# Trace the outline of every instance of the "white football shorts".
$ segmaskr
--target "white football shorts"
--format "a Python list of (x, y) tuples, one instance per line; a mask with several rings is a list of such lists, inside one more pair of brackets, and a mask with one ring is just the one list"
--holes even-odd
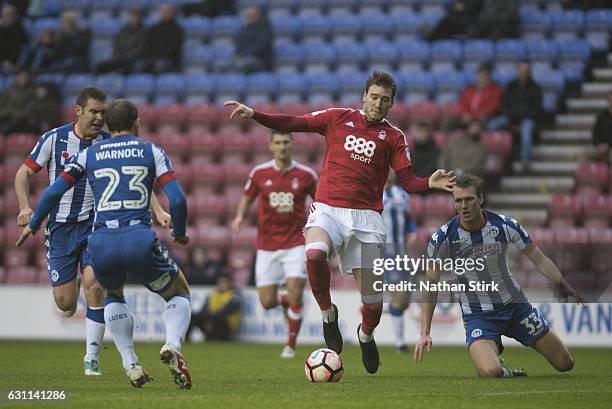
[(284, 284), (287, 278), (299, 278), (306, 279), (306, 266), (305, 245), (301, 245), (291, 248), (273, 251), (263, 250), (257, 250), (255, 267), (256, 285), (258, 288), (264, 286)]

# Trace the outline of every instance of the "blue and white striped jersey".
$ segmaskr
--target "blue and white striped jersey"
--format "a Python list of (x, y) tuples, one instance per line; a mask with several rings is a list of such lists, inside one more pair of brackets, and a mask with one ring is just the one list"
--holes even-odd
[(498, 286), (499, 291), (465, 291), (458, 294), (464, 315), (481, 312), (493, 311), (509, 303), (519, 303), (527, 301), (526, 297), (508, 267), (507, 251), (510, 242), (524, 252), (530, 252), (534, 246), (528, 234), (520, 224), (512, 218), (484, 210), (485, 222), (484, 228), (474, 231), (468, 231), (461, 227), (458, 214), (431, 236), (427, 250), (427, 257), (432, 258), (438, 258), (455, 260), (471, 258), (475, 259), (479, 258), (484, 260), (484, 269), (466, 269), (465, 274), (452, 274), (456, 278), (455, 283), (463, 284), (469, 290), (469, 282), (495, 282)]
[(70, 160), (61, 176), (71, 184), (87, 179), (91, 185), (95, 202), (95, 211), (94, 230), (101, 228), (116, 228), (139, 224), (151, 225), (150, 198), (155, 178), (162, 185), (177, 178), (169, 159), (164, 151), (148, 141), (140, 139), (132, 135), (122, 135), (99, 142), (80, 152)]
[(383, 210), (382, 215), (387, 237), (387, 243), (397, 244), (401, 244), (405, 243), (406, 234), (416, 232), (416, 227), (414, 222), (410, 216), (409, 194), (395, 184), (389, 188), (385, 188), (383, 192)]
[[(49, 131), (43, 134), (23, 164), (37, 172), (46, 166), (51, 185), (63, 170), (68, 158), (89, 147), (96, 141), (110, 138), (110, 134), (105, 131), (100, 131), (97, 139), (89, 140), (80, 138), (75, 131), (75, 123), (70, 123)], [(53, 209), (49, 215), (49, 222), (80, 222), (93, 218), (93, 208), (94, 200), (91, 188), (87, 180), (83, 179), (76, 183), (74, 187), (65, 193), (58, 206)]]

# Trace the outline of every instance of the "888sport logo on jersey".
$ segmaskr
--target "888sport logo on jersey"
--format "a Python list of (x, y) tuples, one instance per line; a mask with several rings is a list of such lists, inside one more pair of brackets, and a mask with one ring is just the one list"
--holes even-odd
[(374, 155), (376, 148), (376, 143), (373, 141), (369, 141), (364, 138), (353, 136), (355, 135), (347, 135), (345, 139), (344, 149), (351, 152), (350, 156), (352, 160), (357, 160), (366, 163), (371, 163), (371, 159)]
[(294, 204), (294, 194), (291, 192), (270, 192), (268, 195), (269, 205), (273, 208), (279, 213), (288, 213), (293, 212)]

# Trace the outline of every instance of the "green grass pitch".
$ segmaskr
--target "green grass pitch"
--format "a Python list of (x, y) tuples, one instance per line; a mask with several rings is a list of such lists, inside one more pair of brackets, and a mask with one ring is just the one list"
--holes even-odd
[[(156, 380), (140, 389), (132, 388), (122, 370), (119, 355), (111, 342), (106, 342), (101, 357), (102, 377), (85, 377), (82, 373), (83, 343), (69, 342), (0, 341), (0, 389), (4, 395), (0, 400), (0, 407), (85, 408), (178, 408), (182, 409), (275, 408), (291, 409), (300, 408), (453, 408), (488, 408), (591, 409), (612, 407), (612, 349), (572, 348), (577, 365), (570, 373), (557, 373), (535, 352), (527, 348), (507, 348), (504, 356), (508, 364), (528, 370), (529, 378), (478, 380), (467, 352), (463, 347), (435, 347), (422, 364), (413, 364), (410, 355), (396, 353), (393, 348), (381, 348), (381, 367), (376, 375), (367, 375), (362, 367), (359, 347), (346, 345), (342, 356), (345, 366), (344, 378), (337, 384), (312, 384), (307, 382), (302, 365), (309, 353), (320, 346), (299, 346), (294, 360), (280, 360), (281, 346), (237, 343), (206, 343), (185, 345), (183, 351), (195, 383), (191, 390), (178, 390), (158, 358), (159, 345), (155, 343), (137, 343), (136, 348), (143, 365)], [(59, 404), (36, 402), (8, 403), (5, 392), (12, 389), (25, 390), (68, 390), (68, 400)]]

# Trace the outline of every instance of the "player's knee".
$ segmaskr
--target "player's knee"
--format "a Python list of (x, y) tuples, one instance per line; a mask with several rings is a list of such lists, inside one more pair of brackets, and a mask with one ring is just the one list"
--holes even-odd
[(56, 304), (59, 309), (63, 311), (69, 311), (74, 305), (75, 301), (74, 297), (69, 296), (64, 294), (57, 294), (54, 296), (55, 302)]
[(272, 297), (265, 297), (260, 300), (262, 307), (267, 310), (275, 308), (278, 305), (277, 300)]
[(485, 378), (496, 378), (501, 376), (502, 370), (500, 365), (492, 364), (490, 365), (481, 365), (478, 369), (478, 373), (480, 377)]
[(557, 364), (556, 363), (555, 368), (559, 371), (564, 372), (569, 371), (573, 369), (575, 364), (574, 358), (568, 353), (564, 353)]
[(98, 282), (94, 280), (94, 281), (86, 283), (84, 286), (84, 290), (86, 299), (89, 306), (98, 307), (103, 306), (104, 294), (104, 290), (102, 286)]

